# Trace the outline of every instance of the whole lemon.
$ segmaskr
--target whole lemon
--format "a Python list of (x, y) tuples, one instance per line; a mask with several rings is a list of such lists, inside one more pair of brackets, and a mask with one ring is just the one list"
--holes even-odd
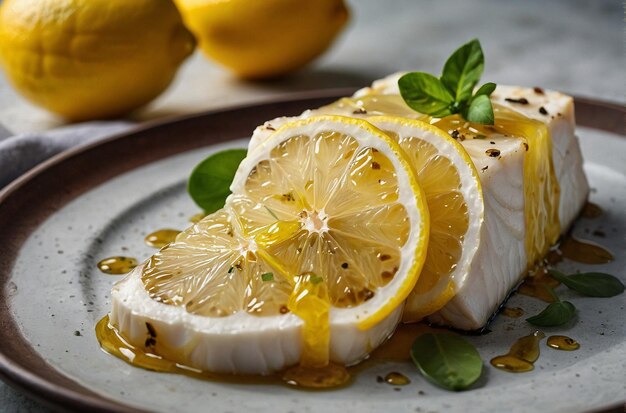
[(195, 39), (183, 24), (181, 16), (171, 0), (4, 0), (0, 6), (0, 61), (9, 80), (17, 90), (32, 102), (72, 121), (112, 117), (124, 114), (145, 104), (160, 94), (171, 82), (180, 64), (195, 49)]
[(176, 0), (186, 23), (199, 40), (200, 47), (209, 57), (245, 78), (262, 78), (279, 76), (294, 70), (306, 64), (326, 50), (348, 20), (348, 10), (342, 0)]

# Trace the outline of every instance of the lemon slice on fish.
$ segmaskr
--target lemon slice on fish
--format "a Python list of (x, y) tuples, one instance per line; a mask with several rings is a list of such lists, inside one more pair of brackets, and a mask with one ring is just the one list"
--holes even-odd
[(151, 326), (149, 344), (166, 357), (193, 367), (217, 372), (267, 374), (297, 364), (315, 367), (331, 362), (348, 365), (358, 362), (390, 335), (400, 320), (404, 301), (414, 288), (426, 257), (429, 229), (429, 216), (424, 195), (406, 156), (397, 143), (368, 122), (339, 116), (318, 116), (285, 124), (248, 155), (241, 164), (231, 187), (232, 193), (223, 209), (207, 217), (179, 235), (174, 242), (160, 251), (114, 288), (111, 321), (129, 341), (143, 343), (146, 339), (146, 322)]
[(481, 184), (475, 166), (464, 148), (456, 141), (439, 129), (422, 121), (390, 116), (374, 116), (366, 119), (371, 123), (383, 130), (398, 143), (408, 158), (416, 174), (419, 183), (425, 194), (431, 221), (428, 250), (425, 263), (417, 284), (407, 299), (403, 320), (407, 322), (417, 321), (442, 308), (455, 294), (462, 287), (479, 244), (481, 231), (484, 219), (484, 205)]

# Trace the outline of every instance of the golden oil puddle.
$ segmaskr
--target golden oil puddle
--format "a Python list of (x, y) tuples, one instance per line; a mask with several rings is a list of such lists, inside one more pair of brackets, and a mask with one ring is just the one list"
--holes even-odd
[(502, 314), (507, 317), (514, 318), (518, 318), (524, 315), (525, 313), (523, 309), (518, 307), (504, 307), (502, 310)]
[(603, 212), (603, 211), (600, 206), (591, 202), (587, 202), (583, 208), (581, 214), (582, 218), (593, 219), (602, 216)]
[(547, 345), (552, 348), (560, 350), (568, 351), (572, 351), (576, 350), (580, 348), (580, 344), (575, 340), (569, 337), (561, 335), (554, 335), (547, 338)]
[(114, 257), (109, 257), (102, 260), (97, 263), (97, 268), (102, 272), (106, 274), (115, 275), (119, 275), (128, 273), (138, 265), (138, 261), (134, 258), (122, 256), (112, 256)]
[[(355, 366), (347, 368), (331, 363), (319, 368), (303, 368), (295, 366), (274, 374), (265, 376), (257, 375), (245, 375), (219, 374), (205, 371), (172, 361), (161, 355), (163, 350), (159, 347), (158, 338), (158, 332), (147, 322), (146, 327), (146, 341), (143, 346), (136, 346), (129, 343), (109, 321), (108, 314), (98, 322), (95, 329), (97, 338), (103, 350), (133, 366), (157, 372), (174, 373), (211, 381), (244, 384), (268, 384), (285, 385), (305, 390), (312, 389), (345, 387), (351, 383), (354, 376), (379, 363), (391, 361), (410, 361), (410, 349), (414, 341), (418, 336), (427, 332), (435, 332), (445, 330), (431, 327), (424, 324), (414, 324), (400, 325), (392, 337), (372, 353), (369, 359)], [(387, 375), (383, 380), (394, 385), (399, 385), (404, 380), (394, 372)]]
[(526, 277), (518, 289), (517, 292), (521, 294), (541, 299), (546, 302), (554, 302), (554, 298), (545, 287), (547, 286), (554, 289), (560, 285), (560, 282), (549, 276), (547, 268), (543, 267), (538, 267), (533, 273)]
[(602, 246), (590, 241), (578, 239), (572, 236), (567, 236), (560, 244), (558, 249), (563, 257), (579, 263), (592, 264), (603, 264), (612, 262), (614, 258), (613, 254)]
[(176, 237), (181, 231), (173, 229), (161, 229), (148, 234), (144, 239), (144, 241), (148, 246), (156, 248), (161, 248), (169, 244), (174, 241)]
[(542, 331), (535, 331), (534, 333), (520, 338), (512, 345), (508, 353), (504, 355), (494, 357), (490, 362), (494, 367), (509, 372), (524, 372), (534, 370), (534, 363), (538, 358), (540, 353), (539, 344), (541, 340), (546, 336)]

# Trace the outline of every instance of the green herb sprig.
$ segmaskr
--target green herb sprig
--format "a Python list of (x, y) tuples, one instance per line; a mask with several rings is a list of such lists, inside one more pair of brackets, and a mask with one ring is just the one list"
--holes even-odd
[(245, 149), (230, 149), (215, 153), (205, 159), (195, 167), (190, 176), (187, 187), (188, 192), (195, 203), (203, 209), (207, 214), (212, 213), (223, 207), (226, 199), (230, 193), (230, 186), (239, 165), (246, 156), (247, 152)]
[(543, 286), (545, 287), (555, 300), (555, 301), (547, 306), (543, 311), (536, 315), (526, 319), (526, 321), (534, 325), (544, 327), (550, 327), (559, 326), (568, 323), (576, 314), (576, 309), (574, 305), (567, 301), (561, 301), (552, 288), (546, 285)]
[(461, 337), (455, 335), (426, 333), (418, 337), (414, 342), (411, 349), (411, 358), (424, 376), (433, 383), (447, 389), (458, 391), (466, 389), (476, 382), (481, 375), (483, 366), (482, 360), (478, 352), (473, 345)]
[(424, 72), (415, 72), (407, 73), (399, 79), (398, 84), (401, 96), (409, 107), (419, 112), (439, 118), (459, 113), (466, 121), (489, 125), (494, 125), (494, 114), (490, 96), (496, 88), (496, 83), (485, 83), (473, 94), (474, 89), (479, 81), (484, 69), (484, 55), (479, 41), (474, 39), (456, 50), (448, 59), (445, 64), (440, 78)]
[(549, 275), (571, 289), (586, 296), (595, 297), (610, 297), (618, 295), (624, 292), (625, 288), (624, 284), (617, 278), (609, 274), (597, 272), (581, 273), (567, 275), (555, 270), (550, 270)]

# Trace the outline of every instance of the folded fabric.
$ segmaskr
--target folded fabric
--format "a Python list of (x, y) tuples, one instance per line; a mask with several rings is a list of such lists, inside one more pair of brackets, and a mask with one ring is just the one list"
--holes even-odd
[(132, 122), (118, 121), (99, 121), (73, 125), (43, 132), (26, 133), (8, 137), (2, 139), (0, 134), (0, 189), (21, 175), (47, 159), (61, 152), (73, 147), (86, 144), (112, 135), (123, 131), (133, 126)]

